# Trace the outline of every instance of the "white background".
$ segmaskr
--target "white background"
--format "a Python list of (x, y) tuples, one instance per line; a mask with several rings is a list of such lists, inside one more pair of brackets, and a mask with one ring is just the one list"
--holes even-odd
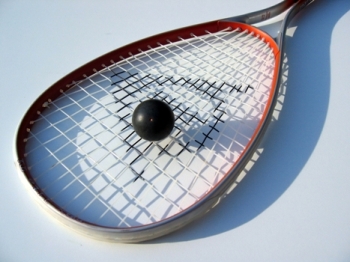
[(279, 0), (178, 0), (174, 1), (156, 0), (109, 1), (105, 0), (88, 1), (0, 0), (0, 160), (0, 261), (231, 261), (350, 261), (350, 87), (350, 0), (319, 0), (295, 18), (291, 26), (296, 27), (295, 34), (287, 39), (288, 77), (282, 110), (277, 121), (270, 126), (262, 145), (264, 151), (245, 179), (222, 203), (206, 216), (183, 229), (168, 236), (142, 244), (123, 244), (107, 243), (86, 238), (60, 225), (39, 208), (26, 191), (16, 171), (14, 163), (13, 145), (17, 127), (24, 113), (38, 95), (54, 82), (79, 66), (109, 51), (138, 39), (180, 27), (258, 10), (274, 4)]

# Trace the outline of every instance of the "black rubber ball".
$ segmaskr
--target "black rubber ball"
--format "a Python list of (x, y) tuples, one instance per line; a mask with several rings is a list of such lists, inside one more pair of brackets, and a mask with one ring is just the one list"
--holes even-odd
[(171, 132), (174, 126), (175, 118), (172, 110), (169, 105), (162, 101), (153, 99), (142, 102), (138, 105), (135, 110), (132, 117), (132, 122), (135, 132), (142, 138), (149, 141), (158, 141), (163, 139), (167, 137)]

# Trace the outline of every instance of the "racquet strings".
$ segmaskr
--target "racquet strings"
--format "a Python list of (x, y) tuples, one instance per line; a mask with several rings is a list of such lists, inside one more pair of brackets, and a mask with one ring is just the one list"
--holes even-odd
[[(265, 41), (248, 31), (233, 30), (229, 28), (219, 32), (189, 38), (140, 51), (92, 75), (76, 81), (67, 87), (62, 87), (60, 96), (42, 105), (26, 139), (25, 158), (30, 174), (43, 195), (60, 211), (77, 220), (104, 227), (127, 228), (158, 222), (180, 213), (199, 201), (227, 175), (243, 153), (263, 117), (269, 100), (275, 62), (273, 51)], [(175, 114), (175, 126), (169, 137), (159, 142), (147, 142), (136, 135), (131, 124), (132, 113), (139, 103), (149, 99), (159, 99), (169, 104)]]

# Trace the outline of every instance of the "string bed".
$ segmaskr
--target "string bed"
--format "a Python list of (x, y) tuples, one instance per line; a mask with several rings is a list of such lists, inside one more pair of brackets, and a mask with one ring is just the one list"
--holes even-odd
[[(30, 130), (26, 143), (25, 161), (36, 185), (46, 197), (63, 212), (76, 220), (104, 227), (127, 228), (150, 224), (173, 216), (195, 204), (207, 194), (229, 173), (244, 151), (262, 118), (269, 98), (275, 59), (273, 51), (265, 41), (247, 31), (229, 29), (201, 36), (196, 36), (146, 50), (113, 64), (94, 74), (74, 83), (56, 99), (47, 102)], [(175, 126), (169, 137), (161, 141), (151, 142), (141, 139), (134, 131), (131, 120), (133, 112), (137, 105), (148, 99), (159, 99), (169, 104), (175, 114)]]

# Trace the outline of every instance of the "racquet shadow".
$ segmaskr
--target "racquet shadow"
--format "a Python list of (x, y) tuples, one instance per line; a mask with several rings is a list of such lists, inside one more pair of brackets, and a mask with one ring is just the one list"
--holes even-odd
[(263, 153), (259, 154), (259, 158), (239, 185), (217, 207), (202, 218), (178, 231), (162, 238), (146, 242), (150, 244), (187, 241), (209, 237), (233, 230), (257, 217), (274, 203), (292, 184), (312, 154), (320, 138), (327, 114), (330, 94), (330, 47), (333, 29), (338, 20), (350, 9), (350, 2), (346, 1), (316, 1), (307, 11), (300, 13), (291, 23), (290, 28), (297, 27), (292, 37), (286, 37), (286, 56), (283, 73), (286, 78), (281, 87), (280, 96), (280, 101), (277, 105), (276, 115), (278, 119), (273, 120), (258, 151)]

